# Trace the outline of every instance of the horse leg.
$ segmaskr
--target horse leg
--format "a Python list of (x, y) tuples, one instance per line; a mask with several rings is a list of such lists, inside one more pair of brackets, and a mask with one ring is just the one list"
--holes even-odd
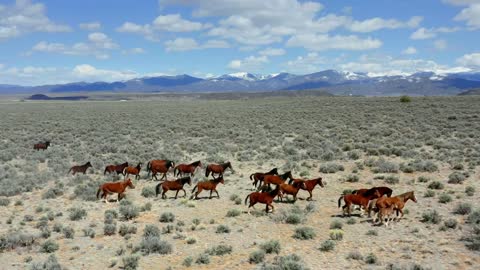
[(184, 196), (182, 197), (186, 197), (186, 192), (183, 188), (180, 190), (184, 191)]
[(176, 192), (175, 199), (177, 199), (177, 196), (180, 190), (177, 190)]
[(215, 189), (215, 191), (217, 195), (218, 198), (220, 198), (218, 191)]
[(307, 202), (308, 201), (312, 200), (313, 195), (311, 190), (308, 190), (310, 196), (307, 198)]
[(164, 190), (162, 194), (162, 199), (166, 199), (167, 196), (165, 194), (167, 190)]
[(212, 198), (212, 190), (210, 190), (209, 200), (210, 199)]

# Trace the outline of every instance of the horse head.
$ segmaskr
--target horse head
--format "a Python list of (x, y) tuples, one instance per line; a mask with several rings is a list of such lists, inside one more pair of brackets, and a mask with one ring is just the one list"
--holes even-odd
[(413, 201), (413, 202), (417, 203), (417, 200), (414, 194), (414, 192), (413, 190), (410, 194), (409, 192), (409, 197), (407, 197)]
[(125, 184), (132, 189), (135, 189), (135, 186), (133, 184), (131, 179), (129, 178), (130, 179), (126, 180)]
[(220, 183), (224, 184), (224, 180), (223, 176), (219, 176), (221, 177), (217, 178), (217, 181)]
[(316, 180), (318, 185), (320, 185), (323, 189), (324, 185), (324, 184), (322, 180), (323, 180), (322, 177), (318, 177)]
[(45, 144), (47, 147), (50, 146), (50, 141), (46, 141)]
[(136, 167), (136, 168), (140, 170), (142, 166), (143, 163), (141, 162), (140, 161)]
[(88, 162), (84, 165), (88, 168), (89, 167), (93, 167), (91, 163), (89, 162), (91, 161)]

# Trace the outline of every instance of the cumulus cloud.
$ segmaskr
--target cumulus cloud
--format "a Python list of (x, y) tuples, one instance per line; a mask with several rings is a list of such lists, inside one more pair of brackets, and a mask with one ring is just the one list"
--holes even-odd
[(267, 56), (263, 55), (264, 56), (250, 56), (240, 60), (240, 59), (233, 60), (228, 64), (228, 68), (235, 70), (244, 71), (256, 71), (260, 70), (263, 66), (265, 64), (269, 62), (269, 60)]
[(209, 40), (202, 44), (199, 44), (195, 39), (191, 38), (177, 38), (173, 40), (167, 40), (164, 44), (166, 51), (185, 51), (202, 49), (217, 48), (228, 48), (230, 45), (226, 42), (222, 40)]
[(326, 34), (302, 34), (300, 35), (296, 35), (292, 37), (287, 41), (286, 45), (290, 47), (303, 47), (313, 51), (320, 51), (332, 49), (351, 50), (365, 50), (374, 49), (378, 48), (382, 46), (382, 42), (380, 40), (371, 38), (369, 37), (364, 39), (357, 37), (359, 36), (351, 35), (346, 36), (340, 35), (331, 36)]
[(0, 41), (16, 37), (33, 32), (67, 32), (72, 30), (69, 26), (52, 22), (46, 15), (46, 9), (44, 5), (39, 3), (33, 3), (29, 0), (18, 0), (11, 6), (0, 6)]
[(98, 80), (107, 81), (120, 81), (127, 80), (135, 78), (139, 76), (139, 74), (133, 71), (126, 70), (126, 71), (109, 70), (105, 69), (99, 69), (93, 66), (86, 64), (82, 64), (74, 67), (71, 73), (72, 77), (79, 80), (86, 81), (100, 81)]
[(91, 31), (95, 31), (101, 29), (101, 23), (97, 22), (88, 22), (86, 23), (80, 23), (79, 26), (81, 29)]
[(417, 52), (416, 48), (411, 46), (410, 46), (401, 52), (403, 53), (401, 54), (412, 55), (417, 53)]
[(42, 41), (33, 46), (31, 50), (28, 54), (35, 52), (51, 53), (55, 53), (67, 55), (92, 55), (99, 59), (108, 59), (109, 57), (108, 51), (114, 49), (118, 48), (118, 45), (111, 40), (108, 36), (103, 33), (96, 32), (88, 35), (88, 42), (79, 42), (72, 45), (66, 45), (62, 43), (51, 43), (46, 41)]
[(466, 54), (456, 60), (458, 64), (468, 67), (473, 68), (477, 70), (480, 69), (480, 52), (478, 53), (476, 53)]
[(428, 28), (421, 27), (411, 34), (410, 38), (414, 40), (419, 40), (435, 38), (436, 37), (438, 33), (450, 33), (458, 31), (462, 29), (458, 27), (444, 27), (432, 28), (426, 29)]
[(259, 52), (260, 55), (271, 56), (280, 56), (285, 54), (287, 52), (284, 49), (280, 48), (268, 48)]
[(469, 6), (468, 7), (463, 9), (459, 14), (454, 17), (454, 20), (459, 21), (465, 21), (468, 26), (474, 29), (476, 29), (480, 28), (480, 4), (478, 1), (477, 3), (473, 3)]
[(435, 40), (433, 44), (434, 44), (435, 49), (440, 50), (445, 50), (447, 47), (447, 41), (442, 39), (438, 40)]
[(404, 22), (394, 19), (383, 19), (378, 17), (369, 19), (362, 21), (355, 21), (350, 24), (346, 27), (353, 32), (370, 32), (379, 30), (384, 29), (411, 28), (418, 27), (420, 23), (424, 18), (419, 16), (414, 16), (408, 21)]
[(305, 74), (309, 73), (316, 72), (322, 69), (321, 67), (325, 65), (328, 61), (323, 57), (321, 57), (317, 52), (312, 52), (304, 56), (299, 56), (294, 59), (289, 61), (284, 65), (287, 71), (295, 73)]

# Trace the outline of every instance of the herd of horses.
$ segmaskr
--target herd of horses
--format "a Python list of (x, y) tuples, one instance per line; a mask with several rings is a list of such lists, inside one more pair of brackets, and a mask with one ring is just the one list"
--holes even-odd
[[(293, 202), (297, 201), (297, 195), (300, 190), (308, 191), (309, 195), (306, 200), (312, 200), (314, 188), (318, 185), (323, 188), (322, 177), (311, 179), (304, 179), (294, 178), (290, 170), (279, 175), (277, 167), (267, 172), (256, 172), (249, 176), (253, 186), (256, 190), (246, 196), (245, 203), (248, 207), (247, 213), (250, 214), (250, 208), (254, 208), (257, 203), (264, 204), (266, 213), (274, 211), (273, 201), (277, 197), (280, 202), (288, 195), (293, 196)], [(388, 187), (374, 187), (372, 188), (355, 190), (351, 193), (341, 195), (338, 201), (338, 207), (341, 208), (341, 201), (344, 200), (343, 215), (351, 216), (352, 206), (357, 205), (363, 213), (368, 212), (368, 217), (371, 217), (371, 212), (377, 213), (373, 221), (374, 225), (378, 221), (388, 226), (389, 221), (393, 220), (395, 213), (399, 221), (403, 216), (403, 209), (408, 199), (417, 202), (413, 191), (408, 192), (392, 197), (393, 190)], [(203, 166), (200, 160), (190, 163), (184, 163), (176, 165), (172, 160), (151, 160), (146, 165), (147, 176), (158, 181), (157, 174), (163, 174), (155, 188), (156, 197), (161, 193), (162, 199), (167, 199), (166, 192), (175, 191), (175, 200), (181, 190), (186, 198), (187, 194), (184, 188), (185, 184), (192, 185), (192, 178), (197, 170)], [(117, 202), (122, 199), (127, 188), (135, 188), (129, 176), (132, 175), (139, 180), (143, 162), (134, 167), (126, 163), (107, 165), (104, 170), (104, 174), (115, 174), (124, 176), (124, 181), (103, 183), (97, 190), (97, 198), (102, 198), (108, 204), (108, 195), (118, 193)], [(208, 164), (205, 169), (205, 178), (210, 176), (214, 179), (198, 182), (192, 190), (190, 199), (198, 199), (198, 195), (204, 190), (210, 192), (210, 200), (214, 191), (217, 198), (221, 198), (216, 188), (219, 183), (225, 184), (223, 173), (228, 169), (234, 172), (230, 161), (218, 164)], [(86, 173), (87, 169), (92, 167), (92, 163), (88, 162), (84, 164), (71, 167), (67, 174)], [(34, 144), (34, 150), (46, 150), (51, 142)], [(174, 180), (167, 180), (167, 173), (172, 170), (174, 177), (180, 177)]]

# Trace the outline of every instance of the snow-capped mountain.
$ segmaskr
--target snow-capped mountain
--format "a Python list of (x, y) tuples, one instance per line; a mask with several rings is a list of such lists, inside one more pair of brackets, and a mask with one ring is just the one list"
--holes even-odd
[(416, 95), (454, 95), (469, 89), (480, 87), (480, 73), (467, 73), (439, 74), (432, 72), (418, 72), (413, 74), (391, 75), (386, 75), (330, 70), (325, 70), (319, 72), (303, 75), (296, 75), (288, 73), (280, 73), (263, 75), (244, 72), (233, 73), (206, 79), (193, 77), (188, 75), (145, 77), (119, 82), (96, 82), (92, 83), (82, 82), (57, 85), (49, 85), (30, 87), (6, 85), (0, 85), (0, 93), (38, 93), (61, 92), (88, 92), (92, 91), (121, 92), (217, 92), (240, 91), (259, 92), (264, 91), (322, 89), (333, 94), (348, 95), (399, 95), (403, 94)]

